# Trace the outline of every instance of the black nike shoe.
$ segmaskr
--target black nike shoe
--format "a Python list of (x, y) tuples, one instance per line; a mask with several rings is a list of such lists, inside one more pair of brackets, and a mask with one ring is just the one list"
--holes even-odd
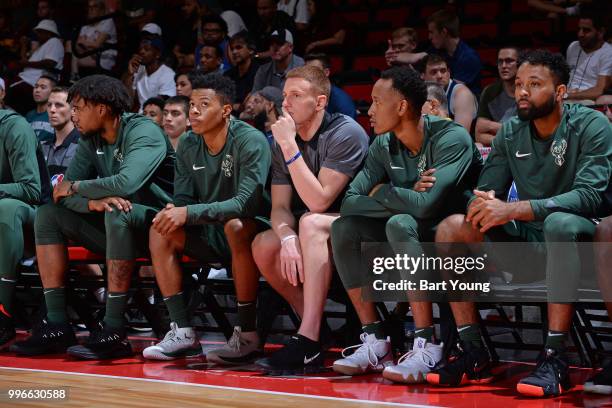
[(40, 323), (33, 328), (31, 336), (27, 340), (15, 342), (9, 349), (12, 352), (22, 355), (29, 355), (27, 356), (64, 353), (71, 346), (75, 345), (77, 341), (73, 330), (69, 323), (50, 323), (44, 318)]
[(612, 395), (612, 361), (606, 366), (604, 367), (602, 371), (597, 374), (592, 378), (586, 381), (584, 385), (584, 391), (587, 392), (602, 394), (607, 395)]
[(0, 303), (0, 351), (7, 349), (12, 341), (16, 338), (16, 333), (13, 319), (6, 311), (3, 305)]
[(84, 345), (77, 345), (69, 348), (67, 352), (69, 355), (79, 359), (99, 360), (110, 359), (114, 359), (126, 357), (133, 355), (131, 346), (126, 336), (126, 331), (124, 328), (120, 329), (111, 328), (99, 323), (98, 328), (91, 333)]
[(494, 378), (491, 372), (492, 361), (488, 352), (484, 347), (478, 347), (468, 343), (460, 344), (461, 349), (459, 353), (454, 359), (449, 361), (443, 366), (436, 368), (426, 375), (426, 379), (429, 384), (442, 386), (453, 387), (470, 384), (477, 384), (490, 383)]
[(569, 377), (569, 365), (564, 355), (553, 349), (545, 349), (539, 358), (538, 363), (534, 371), (526, 377), (520, 380), (517, 385), (517, 391), (521, 394), (533, 397), (541, 397), (558, 396), (568, 391), (572, 386)]
[(319, 342), (314, 342), (301, 335), (298, 334), (291, 337), (287, 344), (279, 350), (264, 358), (257, 360), (256, 364), (271, 374), (276, 375), (290, 375), (316, 373), (325, 371), (323, 364), (323, 352)]

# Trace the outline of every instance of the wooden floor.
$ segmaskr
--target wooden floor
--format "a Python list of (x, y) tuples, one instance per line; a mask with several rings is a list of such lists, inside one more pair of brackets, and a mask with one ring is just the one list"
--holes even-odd
[[(226, 407), (230, 408), (279, 407), (314, 408), (334, 406), (336, 408), (357, 408), (400, 405), (377, 402), (356, 402), (333, 398), (312, 397), (278, 393), (272, 393), (242, 390), (228, 387), (210, 386), (194, 384), (160, 382), (148, 380), (83, 374), (51, 373), (44, 371), (28, 371), (0, 368), (0, 406), (5, 407), (115, 407), (145, 408), (154, 407)], [(44, 401), (40, 400), (15, 401), (8, 398), (8, 389), (61, 389), (67, 390), (67, 398), (61, 401), (55, 400)]]

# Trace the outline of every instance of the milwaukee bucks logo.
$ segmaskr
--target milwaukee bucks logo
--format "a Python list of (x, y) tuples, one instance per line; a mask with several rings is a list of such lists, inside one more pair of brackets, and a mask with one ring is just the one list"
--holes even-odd
[(227, 154), (222, 162), (222, 170), (224, 173), (226, 177), (232, 177), (233, 171), (233, 158), (231, 155)]
[(560, 140), (556, 140), (552, 143), (550, 151), (553, 156), (555, 160), (555, 164), (560, 167), (564, 164), (566, 158), (564, 158), (567, 148), (567, 142), (564, 138)]
[(122, 152), (120, 152), (118, 148), (114, 150), (114, 157), (119, 163), (123, 162), (123, 156)]
[(417, 172), (419, 176), (420, 177), (425, 170), (426, 168), (426, 158), (425, 154), (421, 154), (417, 164)]

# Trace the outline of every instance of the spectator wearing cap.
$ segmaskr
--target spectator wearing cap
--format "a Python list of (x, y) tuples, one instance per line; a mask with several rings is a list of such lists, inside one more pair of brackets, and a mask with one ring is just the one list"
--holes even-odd
[(272, 61), (261, 66), (258, 70), (255, 77), (252, 92), (258, 91), (266, 86), (273, 86), (282, 89), (285, 82), (286, 73), (292, 69), (304, 65), (304, 60), (300, 57), (293, 54), (293, 34), (288, 30), (284, 29), (279, 31), (274, 31), (271, 36), (270, 52)]
[(13, 107), (18, 113), (23, 114), (33, 108), (34, 104), (31, 97), (34, 86), (36, 82), (45, 71), (59, 71), (63, 68), (64, 48), (62, 41), (58, 38), (59, 34), (56, 23), (51, 20), (41, 20), (34, 29), (36, 35), (39, 41), (40, 45), (32, 54), (27, 61), (22, 60), (20, 63), (24, 68), (18, 75), (18, 80), (9, 87), (7, 94), (7, 103)]
[(234, 101), (234, 111), (239, 112), (245, 99), (253, 87), (254, 81), (259, 65), (254, 59), (255, 47), (246, 31), (242, 31), (231, 37), (229, 43), (230, 57), (232, 61), (233, 67), (229, 70), (225, 72), (225, 76), (233, 80), (236, 86), (236, 98)]
[(55, 78), (44, 73), (37, 81), (33, 89), (32, 98), (36, 105), (36, 108), (28, 112), (24, 117), (33, 129), (39, 142), (49, 141), (54, 139), (54, 130), (51, 124), (50, 125), (47, 109), (47, 105), (49, 97), (53, 88), (56, 86), (57, 82)]
[[(332, 84), (331, 83), (330, 96), (325, 110), (331, 114), (336, 113), (342, 113), (354, 119), (356, 118), (356, 107), (351, 97), (344, 91), (340, 88)], [(330, 74), (330, 61), (328, 55), (321, 53), (313, 53), (305, 56), (305, 65), (315, 66), (321, 69), (325, 74), (325, 76), (329, 78)]]
[(126, 17), (127, 26), (126, 31), (127, 49), (129, 54), (138, 48), (139, 42), (142, 38), (142, 34), (148, 30), (144, 29), (151, 23), (159, 29), (159, 33), (153, 33), (161, 37), (161, 30), (158, 25), (153, 23), (157, 17), (159, 6), (159, 0), (121, 0), (121, 7)]
[(211, 46), (217, 46), (221, 48), (222, 52), (222, 70), (225, 71), (232, 67), (227, 57), (227, 50), (228, 46), (227, 33), (228, 29), (227, 24), (219, 15), (208, 15), (203, 18), (201, 23), (202, 33), (201, 44), (196, 47), (195, 54), (195, 59), (196, 63), (200, 61), (201, 57), (202, 47), (206, 45)]
[(223, 60), (222, 56), (223, 52), (220, 46), (206, 45), (206, 44), (201, 47), (200, 52), (200, 58), (199, 62), (198, 67), (204, 74), (216, 74), (223, 75)]
[(149, 39), (143, 39), (140, 44), (137, 54), (133, 55), (128, 64), (128, 70), (123, 79), (124, 83), (137, 102), (140, 110), (144, 102), (151, 97), (160, 96), (176, 96), (176, 89), (174, 79), (176, 74), (172, 69), (162, 63), (160, 59), (163, 48), (161, 38), (158, 37)]
[(275, 123), (282, 114), (283, 95), (281, 90), (275, 87), (267, 86), (251, 95), (245, 103), (245, 110), (240, 114), (240, 119), (248, 121), (255, 127), (266, 135), (270, 144), (273, 145), (274, 139), (271, 130), (271, 125)]
[(162, 36), (162, 30), (160, 26), (154, 23), (146, 23), (142, 28), (140, 32), (140, 35), (142, 39), (161, 38)]

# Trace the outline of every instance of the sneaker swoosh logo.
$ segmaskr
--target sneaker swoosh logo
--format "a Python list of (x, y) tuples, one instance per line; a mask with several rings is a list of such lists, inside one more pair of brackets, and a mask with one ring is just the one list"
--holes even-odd
[(393, 170), (404, 170), (404, 168), (403, 167), (390, 165), (390, 168)]
[(117, 295), (113, 295), (109, 293), (107, 296), (109, 297), (107, 298), (115, 298), (127, 296), (126, 294)]
[(194, 171), (200, 170), (205, 168), (205, 166), (196, 167), (196, 166), (194, 163), (192, 167)]
[(320, 354), (320, 352), (311, 357), (312, 358), (307, 358), (307, 356), (304, 356), (304, 363), (305, 365), (310, 363), (317, 358)]
[(13, 280), (2, 277), (1, 279), (0, 277), (0, 280), (4, 282), (15, 283), (16, 281), (17, 280)]
[(104, 152), (99, 149), (96, 149), (96, 154), (99, 155), (104, 155)]
[(517, 158), (521, 158), (530, 156), (533, 153), (519, 153), (519, 151), (516, 151), (515, 155)]

